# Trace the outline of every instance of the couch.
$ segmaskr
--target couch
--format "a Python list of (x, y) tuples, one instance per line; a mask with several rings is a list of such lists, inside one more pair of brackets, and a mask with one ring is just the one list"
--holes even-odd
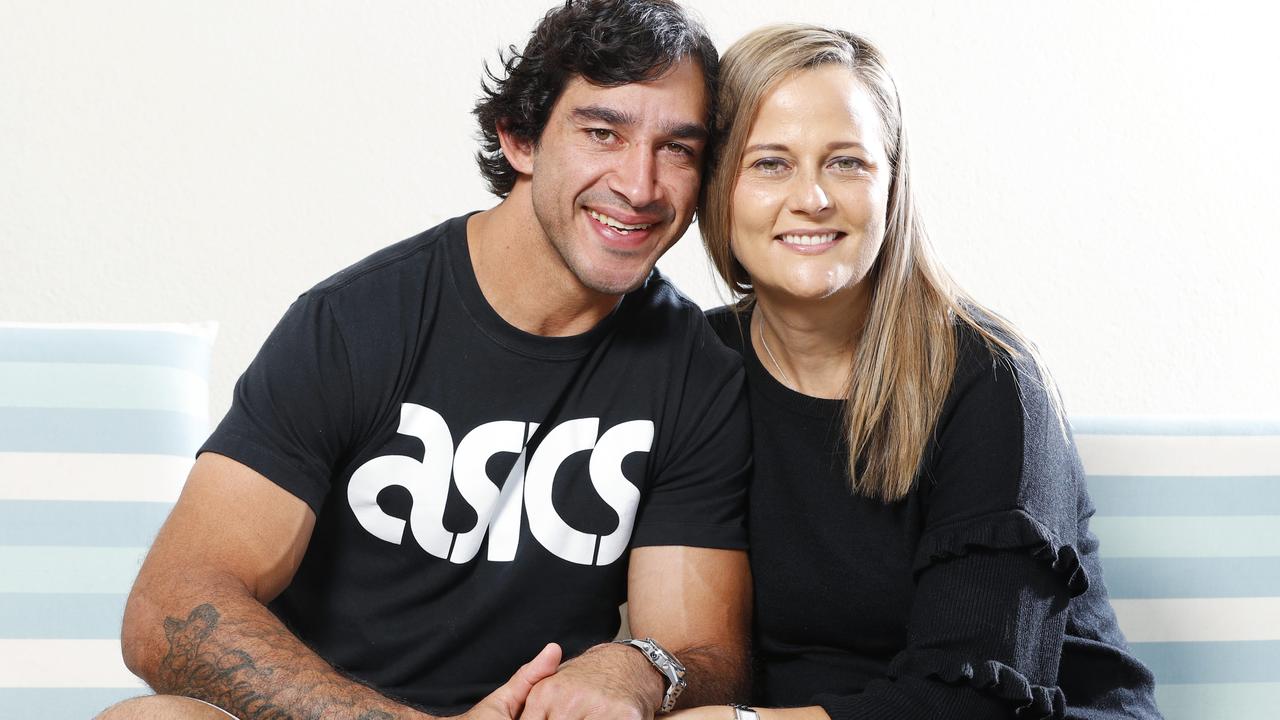
[[(116, 701), (146, 691), (121, 663), (117, 637), (125, 598), (150, 541), (179, 493), (194, 452), (208, 432), (207, 380), (213, 329), (210, 325), (78, 326), (0, 323), (0, 719), (83, 720)], [(1280, 421), (1112, 417), (1073, 419), (1072, 424), (1097, 511), (1093, 521), (1114, 606), (1133, 649), (1156, 672), (1158, 700), (1168, 720), (1280, 717), (1275, 698), (1280, 697)]]

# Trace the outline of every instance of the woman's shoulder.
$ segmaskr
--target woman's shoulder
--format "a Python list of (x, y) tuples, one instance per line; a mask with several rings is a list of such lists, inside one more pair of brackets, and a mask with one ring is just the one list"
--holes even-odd
[(1025, 548), (1050, 562), (1065, 577), (1074, 595), (1085, 591), (1088, 581), (1077, 560), (1083, 549), (1079, 544), (1080, 520), (1086, 509), (1082, 471), (1052, 382), (1043, 369), (1034, 347), (1003, 321), (980, 316), (975, 327), (962, 320), (957, 322), (957, 361), (953, 385), (938, 420), (919, 488), (927, 507), (926, 527), (916, 562), (917, 569), (941, 560), (968, 553), (974, 546), (998, 550)]
[(1006, 321), (994, 315), (974, 313), (973, 324), (959, 319), (956, 324), (957, 352), (953, 382), (938, 420), (935, 436), (936, 459), (965, 457), (958, 474), (967, 475), (964, 485), (984, 491), (987, 501), (1050, 514), (1074, 515), (1081, 482), (1081, 470), (1058, 391), (1035, 346)]
[(1041, 373), (1035, 362), (1037, 355), (1035, 347), (1006, 320), (987, 311), (971, 310), (969, 319), (955, 318), (953, 323), (956, 345), (956, 380), (964, 380), (992, 369), (1002, 370), (1017, 380), (1026, 376), (1039, 378)]
[(958, 409), (959, 404), (976, 402), (991, 408), (1003, 408), (999, 420), (1024, 426), (1028, 423), (1039, 426), (1049, 423), (1060, 426), (1061, 404), (1051, 377), (1036, 347), (1005, 320), (991, 313), (974, 311), (971, 322), (961, 319), (955, 320), (956, 359), (951, 388), (944, 406), (943, 416)]
[(1061, 515), (1074, 518), (1081, 474), (1057, 390), (1039, 358), (1037, 350), (1006, 322), (987, 315), (978, 315), (974, 324), (961, 320), (956, 323), (957, 351), (954, 380), (940, 413), (931, 444), (931, 459), (926, 474), (935, 490), (942, 492), (948, 485), (956, 489), (957, 512), (965, 505), (970, 510), (1023, 509), (1035, 515)]

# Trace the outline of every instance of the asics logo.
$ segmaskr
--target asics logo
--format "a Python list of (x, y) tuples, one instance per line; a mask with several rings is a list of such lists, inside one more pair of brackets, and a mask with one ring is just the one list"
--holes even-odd
[[(426, 448), (422, 462), (403, 455), (378, 456), (356, 470), (349, 481), (347, 499), (356, 519), (365, 530), (388, 543), (403, 544), (407, 523), (419, 545), (429, 554), (459, 564), (474, 560), (488, 534), (487, 561), (513, 561), (520, 538), (522, 512), (527, 515), (532, 536), (547, 550), (566, 561), (584, 565), (610, 565), (622, 556), (628, 545), (641, 494), (622, 472), (622, 460), (631, 453), (651, 451), (654, 429), (652, 420), (622, 422), (599, 434), (599, 418), (572, 419), (557, 425), (547, 433), (530, 458), (524, 446), (539, 424), (516, 421), (493, 421), (472, 429), (455, 447), (450, 429), (442, 416), (423, 405), (404, 403), (397, 433), (418, 438)], [(552, 488), (558, 467), (572, 454), (591, 451), (588, 468), (593, 489), (618, 516), (617, 529), (604, 536), (573, 529), (559, 514), (552, 503)], [(452, 482), (479, 518), (471, 530), (455, 533), (446, 529), (442, 518)], [(385, 513), (377, 502), (378, 493), (394, 485), (408, 490), (413, 500), (408, 521)], [(520, 454), (503, 484), (496, 483), (485, 471), (489, 459), (499, 452)]]

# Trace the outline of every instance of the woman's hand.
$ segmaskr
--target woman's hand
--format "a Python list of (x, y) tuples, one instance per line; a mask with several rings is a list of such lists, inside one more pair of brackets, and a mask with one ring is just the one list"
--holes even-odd
[[(809, 707), (781, 709), (770, 709), (754, 708), (761, 720), (821, 720), (832, 720), (824, 709), (818, 706)], [(705, 706), (676, 711), (662, 717), (674, 720), (735, 720), (735, 714), (732, 707), (725, 705)]]
[(673, 720), (734, 720), (735, 716), (733, 708), (726, 705), (712, 705), (673, 711), (664, 717)]

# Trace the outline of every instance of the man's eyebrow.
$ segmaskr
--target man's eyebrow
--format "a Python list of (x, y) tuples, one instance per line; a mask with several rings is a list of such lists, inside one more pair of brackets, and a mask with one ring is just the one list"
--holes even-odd
[(635, 118), (627, 113), (609, 107), (598, 105), (588, 105), (574, 108), (571, 113), (574, 119), (581, 121), (595, 121), (617, 126), (631, 126), (636, 124)]
[(699, 123), (677, 123), (679, 124), (664, 125), (663, 130), (667, 136), (678, 139), (691, 140), (706, 140), (709, 135), (707, 128), (703, 125)]
[[(623, 127), (629, 127), (638, 124), (636, 118), (630, 114), (610, 107), (599, 105), (588, 105), (575, 108), (571, 111), (572, 118), (580, 122), (599, 122), (609, 125)], [(702, 123), (673, 123), (662, 125), (662, 133), (666, 136), (677, 139), (692, 140), (706, 140), (710, 133)]]

